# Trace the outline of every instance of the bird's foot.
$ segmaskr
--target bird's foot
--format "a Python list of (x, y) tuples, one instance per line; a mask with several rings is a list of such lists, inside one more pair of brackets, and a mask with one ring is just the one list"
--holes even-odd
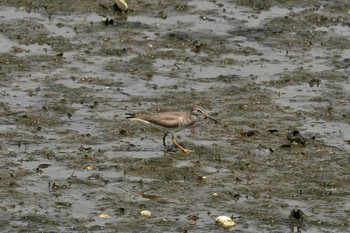
[(188, 154), (194, 152), (194, 150), (187, 149), (182, 147), (181, 149), (184, 153)]

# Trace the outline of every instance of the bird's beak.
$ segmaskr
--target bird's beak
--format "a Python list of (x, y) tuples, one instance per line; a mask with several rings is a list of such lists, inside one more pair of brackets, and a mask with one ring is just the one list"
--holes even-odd
[(212, 120), (216, 123), (218, 123), (218, 121), (212, 117), (208, 115), (205, 113), (204, 112), (205, 118), (208, 118)]

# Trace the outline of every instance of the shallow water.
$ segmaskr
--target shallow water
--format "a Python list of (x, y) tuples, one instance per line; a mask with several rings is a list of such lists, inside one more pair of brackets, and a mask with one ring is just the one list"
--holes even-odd
[[(160, 232), (221, 232), (230, 231), (215, 224), (215, 217), (222, 215), (232, 216), (237, 225), (233, 231), (245, 232), (344, 232), (349, 228), (349, 128), (349, 13), (350, 6), (347, 2), (261, 1), (237, 1), (219, 2), (205, 1), (187, 2), (169, 1), (157, 3), (129, 1), (130, 11), (124, 16), (113, 16), (110, 3), (100, 2), (109, 9), (100, 6), (94, 1), (76, 1), (67, 5), (66, 1), (28, 3), (19, 1), (1, 3), (0, 11), (0, 89), (2, 110), (0, 116), (0, 158), (3, 165), (0, 170), (0, 227), (2, 232), (116, 232), (141, 232), (150, 230)], [(179, 151), (163, 154), (162, 133), (145, 125), (127, 121), (124, 113), (176, 110), (186, 111), (193, 103), (202, 103), (208, 113), (220, 120), (218, 124), (208, 121), (199, 122), (194, 127), (175, 134), (178, 141), (187, 148), (196, 150), (192, 155), (184, 155)], [(302, 220), (291, 219), (289, 215), (293, 209), (301, 209), (306, 217)], [(289, 140), (296, 129), (307, 143), (303, 145)], [(145, 209), (153, 213), (150, 218), (141, 217), (140, 212)], [(107, 26), (101, 21), (106, 17), (115, 21)]]

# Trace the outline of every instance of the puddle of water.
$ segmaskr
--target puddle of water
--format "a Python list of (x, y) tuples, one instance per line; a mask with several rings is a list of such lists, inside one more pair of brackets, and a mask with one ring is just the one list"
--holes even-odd
[(284, 106), (288, 106), (294, 108), (292, 109), (301, 110), (305, 110), (309, 108), (310, 102), (305, 100), (318, 96), (323, 93), (322, 87), (318, 88), (317, 87), (311, 88), (310, 87), (308, 83), (303, 83), (303, 84), (284, 87), (282, 88), (271, 88), (273, 91), (281, 93), (279, 97), (274, 99), (275, 102)]
[(0, 34), (0, 53), (6, 53), (10, 52), (11, 48), (11, 47), (15, 45), (15, 43), (11, 41), (11, 40), (4, 36)]
[(350, 144), (345, 141), (350, 139), (350, 131), (348, 130), (349, 126), (347, 123), (333, 122), (333, 123), (322, 121), (315, 121), (309, 120), (304, 123), (304, 127), (308, 129), (308, 132), (310, 132), (317, 135), (321, 135), (322, 140), (326, 141), (327, 143), (336, 147), (343, 148), (347, 150), (350, 150)]
[(44, 20), (41, 14), (31, 11), (32, 12), (28, 12), (22, 9), (18, 9), (13, 7), (1, 6), (0, 9), (1, 14), (1, 18), (11, 21), (11, 20), (22, 19), (36, 19), (40, 21)]

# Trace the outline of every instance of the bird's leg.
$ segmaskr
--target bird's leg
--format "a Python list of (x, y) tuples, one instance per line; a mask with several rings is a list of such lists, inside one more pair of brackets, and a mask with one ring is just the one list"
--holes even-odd
[(166, 141), (166, 137), (168, 133), (165, 133), (163, 137), (163, 143), (164, 149), (164, 153), (166, 153), (167, 149), (165, 139)]
[(172, 134), (172, 141), (174, 145), (180, 148), (183, 152), (187, 154), (193, 152), (193, 150), (190, 150), (183, 147), (178, 144), (175, 139), (174, 134)]

